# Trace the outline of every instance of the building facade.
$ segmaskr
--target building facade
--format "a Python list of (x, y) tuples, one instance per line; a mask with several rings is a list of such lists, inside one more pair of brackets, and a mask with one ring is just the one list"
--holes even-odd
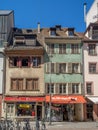
[(29, 118), (33, 120), (34, 120), (36, 116), (37, 118), (42, 119), (44, 115), (44, 71), (43, 56), (44, 52), (43, 48), (37, 38), (37, 34), (33, 34), (33, 30), (28, 29), (24, 29), (14, 28), (11, 31), (10, 36), (8, 40), (8, 44), (4, 51), (5, 52), (6, 68), (6, 73), (5, 78), (6, 76), (5, 82), (6, 80), (4, 95), (4, 109), (5, 107), (3, 114), (5, 118), (11, 118), (20, 119)]
[(7, 40), (11, 27), (15, 26), (14, 25), (14, 12), (10, 10), (11, 11), (7, 10), (0, 10), (0, 72), (1, 70), (0, 77), (0, 117), (3, 115), (1, 114), (3, 109), (2, 100), (3, 92), (5, 85), (4, 86), (5, 82), (4, 84), (4, 79), (5, 75), (4, 77), (5, 73), (5, 58), (4, 51), (4, 47), (7, 43)]
[(88, 27), (90, 23), (94, 23), (94, 22), (98, 21), (98, 0), (94, 0), (93, 4), (91, 6), (86, 15), (86, 29)]
[(88, 120), (92, 120), (95, 119), (96, 116), (98, 116), (98, 24), (96, 21), (95, 23), (91, 23), (88, 27), (85, 33), (85, 38), (83, 47), (83, 51), (84, 59), (83, 57), (84, 63), (84, 83), (85, 91), (85, 95), (87, 99), (86, 112), (86, 117)]
[(44, 56), (45, 70), (45, 80), (46, 100), (46, 119), (49, 120), (56, 121), (81, 120), (81, 121), (85, 119), (84, 112), (84, 108), (85, 100), (83, 96), (83, 81), (82, 64), (83, 66), (82, 59), (82, 33), (81, 35), (75, 32), (73, 28), (61, 28), (60, 24), (55, 26), (55, 27), (50, 28), (42, 29), (40, 33), (43, 34), (45, 52)]

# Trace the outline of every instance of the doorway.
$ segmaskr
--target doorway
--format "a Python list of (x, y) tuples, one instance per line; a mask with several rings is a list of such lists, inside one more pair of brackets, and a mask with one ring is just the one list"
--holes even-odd
[(87, 103), (86, 107), (87, 113), (87, 119), (89, 120), (93, 120), (93, 104), (91, 103)]
[(42, 106), (37, 106), (37, 119), (40, 120), (42, 119)]

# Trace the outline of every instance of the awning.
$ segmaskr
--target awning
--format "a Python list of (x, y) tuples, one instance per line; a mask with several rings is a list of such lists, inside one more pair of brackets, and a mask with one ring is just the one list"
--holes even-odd
[(94, 97), (86, 97), (95, 104), (98, 104), (98, 96)]
[(30, 97), (26, 96), (28, 97), (24, 97), (18, 96), (20, 97), (10, 96), (6, 96), (4, 99), (4, 101), (8, 101), (19, 102), (23, 102), (21, 101), (25, 102), (23, 101), (28, 102), (41, 102), (45, 101), (45, 97)]
[[(52, 95), (54, 96), (47, 95), (46, 98), (46, 102), (50, 102), (51, 100), (52, 103), (61, 104), (69, 104), (74, 103), (72, 104), (79, 103), (86, 103), (86, 101), (83, 96), (77, 95), (78, 96), (74, 95), (76, 96), (71, 96), (57, 95)], [(51, 97), (51, 98), (50, 99), (50, 97)]]

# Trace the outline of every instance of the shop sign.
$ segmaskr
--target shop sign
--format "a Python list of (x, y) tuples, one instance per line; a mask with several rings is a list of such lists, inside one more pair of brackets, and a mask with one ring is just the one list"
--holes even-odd
[(51, 96), (51, 99), (49, 94), (48, 96), (47, 94), (46, 98), (46, 102), (50, 102), (50, 98), (52, 103), (57, 103), (55, 104), (60, 103), (61, 104), (62, 103), (66, 103), (64, 104), (69, 103), (86, 103), (86, 101), (82, 95), (76, 95), (70, 96), (56, 95)]
[(21, 104), (20, 103), (19, 108), (30, 108), (32, 106), (28, 104)]
[(18, 101), (16, 102), (24, 101), (29, 101), (27, 102), (32, 101), (34, 102), (35, 101), (36, 102), (40, 102), (45, 101), (45, 98), (43, 97), (6, 97), (5, 96), (4, 101)]
[(52, 97), (52, 100), (63, 100), (67, 101), (74, 100), (76, 101), (78, 99), (75, 97), (76, 98), (73, 97), (68, 96), (70, 97), (63, 97), (65, 96), (61, 97), (57, 96), (59, 97), (54, 96), (56, 97)]

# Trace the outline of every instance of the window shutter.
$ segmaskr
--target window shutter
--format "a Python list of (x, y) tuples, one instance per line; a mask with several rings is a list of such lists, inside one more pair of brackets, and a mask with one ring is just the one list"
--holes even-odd
[(56, 73), (59, 74), (59, 63), (56, 63)]
[(72, 94), (72, 84), (70, 83), (68, 83), (68, 94)]
[(72, 73), (72, 63), (68, 63), (68, 73)]
[(50, 69), (49, 71), (49, 63), (46, 63), (45, 66), (46, 73), (49, 73)]
[(84, 95), (84, 90), (83, 83), (80, 83), (80, 91), (79, 89), (80, 94)]
[(56, 64), (58, 63), (54, 63), (54, 73), (56, 73)]
[(98, 73), (98, 61), (96, 64), (96, 73)]
[(81, 64), (79, 64), (80, 68), (79, 72), (82, 73), (83, 71), (83, 64), (79, 63)]
[(59, 91), (59, 84), (57, 83), (55, 87), (55, 93), (58, 94), (59, 93), (58, 89)]

